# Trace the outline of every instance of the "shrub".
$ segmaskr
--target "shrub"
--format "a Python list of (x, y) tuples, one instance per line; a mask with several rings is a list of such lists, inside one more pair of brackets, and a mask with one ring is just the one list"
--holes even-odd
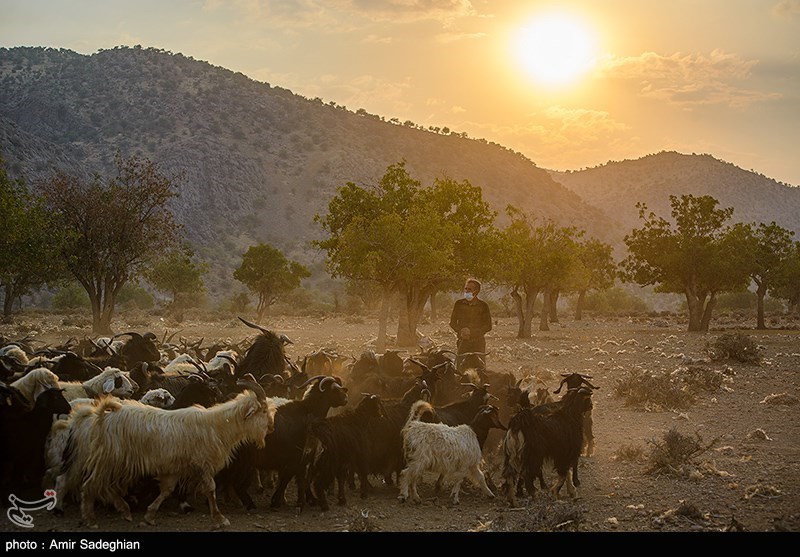
[(706, 451), (714, 445), (716, 440), (705, 446), (699, 434), (695, 433), (693, 437), (679, 433), (674, 427), (663, 434), (662, 440), (647, 440), (653, 446), (648, 459), (649, 463), (645, 473), (654, 475), (667, 474), (681, 476), (687, 476), (695, 458)]
[(52, 298), (52, 307), (57, 310), (67, 310), (90, 307), (90, 302), (87, 292), (76, 282), (72, 282), (58, 289)]
[(617, 382), (615, 388), (615, 395), (625, 399), (626, 406), (635, 407), (650, 411), (662, 411), (666, 409), (680, 409), (689, 407), (694, 401), (694, 396), (685, 388), (681, 379), (665, 372), (649, 372), (639, 369), (625, 372)]
[(644, 300), (619, 287), (615, 287), (607, 290), (596, 292), (588, 292), (584, 300), (583, 310), (593, 311), (601, 313), (618, 313), (647, 312), (651, 309)]
[(117, 302), (120, 306), (127, 307), (131, 309), (136, 308), (143, 310), (151, 309), (155, 306), (155, 301), (152, 294), (137, 284), (133, 283), (126, 283), (120, 290), (117, 296)]
[(725, 333), (716, 338), (712, 343), (706, 343), (706, 350), (713, 361), (735, 360), (742, 363), (757, 364), (761, 362), (760, 349), (754, 341), (747, 335), (743, 333)]

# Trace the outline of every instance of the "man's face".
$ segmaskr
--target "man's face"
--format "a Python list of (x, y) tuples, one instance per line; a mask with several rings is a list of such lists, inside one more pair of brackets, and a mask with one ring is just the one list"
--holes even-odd
[(464, 290), (465, 293), (471, 293), (475, 298), (479, 292), (479, 288), (475, 284), (471, 282), (467, 282), (465, 285)]

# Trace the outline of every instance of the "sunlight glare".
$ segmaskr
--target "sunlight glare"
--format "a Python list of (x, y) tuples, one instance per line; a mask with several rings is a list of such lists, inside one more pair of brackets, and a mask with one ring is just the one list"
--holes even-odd
[(571, 83), (592, 69), (596, 62), (596, 46), (593, 34), (580, 20), (570, 15), (559, 13), (553, 13), (537, 17), (532, 23), (520, 30), (517, 37), (515, 49), (522, 65), (536, 81), (544, 85), (556, 87)]

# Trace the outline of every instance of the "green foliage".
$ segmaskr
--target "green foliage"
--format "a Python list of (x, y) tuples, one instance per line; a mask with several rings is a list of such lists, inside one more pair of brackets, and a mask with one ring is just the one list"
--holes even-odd
[(255, 246), (251, 246), (243, 256), (241, 265), (234, 272), (233, 277), (248, 287), (258, 298), (257, 310), (258, 318), (261, 319), (267, 307), (275, 303), (279, 297), (299, 287), (302, 280), (310, 276), (309, 270), (300, 263), (288, 260), (280, 250), (267, 244), (262, 243)]
[(0, 285), (4, 290), (3, 315), (7, 317), (11, 312), (13, 301), (38, 286), (55, 283), (65, 275), (65, 268), (59, 252), (65, 240), (65, 236), (61, 231), (54, 229), (52, 216), (44, 207), (41, 199), (30, 194), (23, 180), (10, 180), (6, 172), (4, 160), (0, 157), (0, 213), (2, 220), (0, 227), (0, 259), (3, 263), (0, 269)]
[(642, 285), (654, 285), (657, 292), (678, 292), (686, 295), (689, 312), (689, 331), (708, 330), (712, 305), (706, 306), (718, 292), (743, 290), (749, 281), (749, 270), (746, 254), (740, 235), (731, 233), (731, 229), (724, 226), (733, 213), (733, 208), (717, 209), (718, 201), (711, 196), (671, 195), (672, 216), (675, 226), (663, 218), (647, 212), (646, 205), (637, 203), (643, 224), (642, 228), (634, 230), (624, 238), (630, 254), (622, 262), (622, 279)]
[(753, 364), (759, 364), (761, 360), (760, 348), (751, 337), (743, 333), (725, 333), (716, 338), (713, 342), (707, 343), (706, 349), (712, 360), (717, 361), (735, 360), (742, 363)]
[(180, 250), (173, 250), (156, 260), (143, 274), (148, 281), (156, 290), (169, 293), (171, 297), (171, 304), (175, 305), (179, 304), (185, 307), (196, 305), (198, 296), (206, 291), (202, 278), (209, 272), (209, 266), (207, 262), (193, 262), (194, 253), (188, 245), (184, 245)]
[(139, 275), (155, 254), (164, 252), (177, 244), (181, 232), (167, 203), (178, 194), (173, 181), (177, 178), (164, 175), (152, 161), (135, 156), (125, 159), (117, 154), (116, 160), (117, 172), (115, 176), (104, 179), (98, 175), (88, 182), (79, 177), (58, 171), (39, 187), (48, 209), (55, 217), (58, 230), (63, 231), (69, 240), (62, 250), (62, 258), (71, 273), (84, 287), (93, 303), (93, 332), (110, 333), (111, 318), (116, 304), (116, 292), (132, 277)]
[(51, 303), (52, 307), (57, 310), (70, 310), (88, 308), (90, 307), (90, 302), (88, 296), (83, 288), (76, 282), (71, 282), (57, 289), (52, 298)]
[(398, 332), (412, 339), (423, 307), (431, 292), (460, 288), (465, 275), (474, 274), (480, 276), (488, 269), (492, 254), (481, 248), (493, 229), (494, 214), (482, 197), (481, 189), (466, 181), (458, 182), (448, 178), (438, 179), (428, 189), (408, 174), (403, 161), (389, 166), (378, 185), (363, 188), (351, 182), (339, 188), (329, 203), (327, 215), (315, 215), (315, 222), (322, 227), (326, 237), (312, 244), (327, 253), (326, 266), (332, 276), (345, 278), (349, 281), (375, 283), (386, 294), (400, 292), (403, 296), (407, 310), (407, 322), (399, 327)]
[(132, 306), (141, 310), (152, 309), (156, 303), (152, 294), (140, 286), (129, 282), (124, 285), (120, 290), (117, 296), (117, 302), (123, 306)]

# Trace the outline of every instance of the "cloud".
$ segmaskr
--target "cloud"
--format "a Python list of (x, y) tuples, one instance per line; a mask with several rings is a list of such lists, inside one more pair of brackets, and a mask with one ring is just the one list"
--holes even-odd
[(635, 57), (607, 58), (601, 62), (599, 72), (607, 77), (638, 80), (642, 84), (641, 95), (686, 108), (702, 105), (727, 105), (731, 107), (743, 107), (758, 102), (780, 98), (780, 94), (747, 89), (737, 86), (735, 82), (749, 80), (752, 68), (757, 64), (758, 60), (745, 60), (736, 55), (716, 49), (707, 56), (676, 53), (668, 56), (647, 52)]
[(372, 44), (389, 44), (393, 42), (393, 39), (390, 37), (383, 37), (375, 35), (367, 35), (361, 42)]
[(466, 40), (477, 39), (486, 36), (486, 33), (481, 32), (471, 33), (442, 33), (436, 36), (436, 40), (441, 43), (449, 43), (462, 40)]
[(795, 17), (800, 16), (800, 0), (782, 0), (772, 7), (772, 12), (775, 16), (786, 19), (792, 19)]
[(469, 0), (335, 0), (341, 8), (349, 9), (365, 17), (378, 21), (388, 21), (405, 23), (426, 20), (433, 20), (441, 22), (447, 27), (460, 18), (479, 15)]
[(456, 105), (451, 108), (451, 112), (456, 113), (463, 113), (468, 111), (464, 108)]

